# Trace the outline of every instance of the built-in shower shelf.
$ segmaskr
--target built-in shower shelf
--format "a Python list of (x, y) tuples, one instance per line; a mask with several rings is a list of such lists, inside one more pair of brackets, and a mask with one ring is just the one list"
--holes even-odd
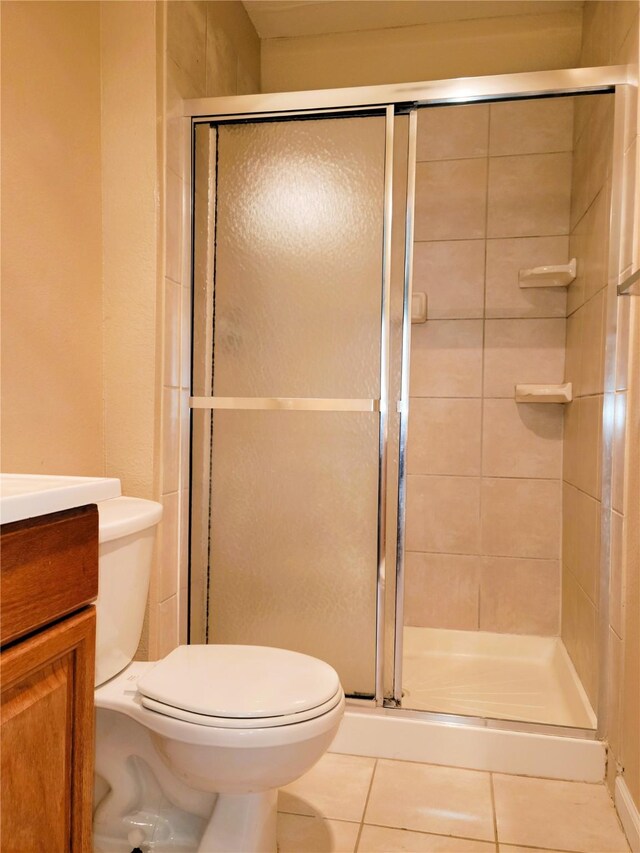
[(411, 324), (421, 324), (426, 322), (427, 318), (427, 294), (423, 292), (415, 292), (412, 294), (411, 305)]
[(566, 287), (575, 279), (577, 267), (575, 257), (567, 264), (542, 266), (526, 269), (519, 270), (519, 284), (521, 288)]
[(515, 398), (516, 402), (525, 403), (568, 403), (572, 401), (572, 382), (561, 384), (519, 384), (515, 386)]

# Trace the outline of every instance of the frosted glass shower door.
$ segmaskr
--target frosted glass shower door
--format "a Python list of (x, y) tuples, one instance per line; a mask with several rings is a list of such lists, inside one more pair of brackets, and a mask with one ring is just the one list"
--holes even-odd
[(376, 615), (377, 609), (382, 306), (383, 298), (386, 120), (383, 114), (208, 124), (196, 128), (194, 214), (194, 399), (192, 465), (193, 495), (192, 546), (192, 637), (197, 641), (278, 646), (318, 656), (336, 667), (348, 695), (374, 696), (376, 685)]

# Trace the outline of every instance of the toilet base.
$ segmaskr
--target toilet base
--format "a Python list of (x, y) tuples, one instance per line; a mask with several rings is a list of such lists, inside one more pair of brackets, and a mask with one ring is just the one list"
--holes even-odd
[(277, 789), (264, 792), (244, 794), (219, 794), (211, 818), (204, 831), (198, 849), (198, 853), (276, 853), (277, 849), (276, 833), (277, 813)]
[(138, 661), (96, 690), (96, 800), (94, 810), (94, 849), (108, 853), (130, 853), (135, 846), (149, 853), (276, 853), (277, 790), (306, 774), (328, 749), (344, 713), (344, 695), (336, 706), (319, 717), (284, 726), (242, 728), (195, 725), (145, 708), (135, 687), (138, 676), (154, 665)]

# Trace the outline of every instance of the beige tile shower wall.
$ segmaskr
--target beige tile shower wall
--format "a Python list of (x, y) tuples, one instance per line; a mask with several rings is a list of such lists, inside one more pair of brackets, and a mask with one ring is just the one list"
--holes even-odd
[[(611, 750), (608, 766), (608, 780), (612, 787), (617, 775), (622, 775), (636, 807), (640, 809), (640, 650), (640, 571), (638, 537), (640, 521), (640, 483), (638, 479), (640, 435), (640, 315), (637, 296), (614, 299), (617, 304), (617, 336), (615, 378), (614, 404), (611, 533), (611, 575), (609, 593), (609, 655), (607, 736)], [(594, 2), (588, 1), (585, 6), (581, 65), (630, 64), (635, 84), (630, 92), (630, 110), (625, 128), (621, 163), (625, 186), (623, 201), (620, 244), (613, 246), (614, 276), (608, 287), (623, 279), (640, 266), (640, 196), (635, 188), (640, 174), (639, 149), (638, 71), (640, 24), (640, 2)]]
[[(622, 773), (636, 807), (640, 811), (640, 677), (640, 309), (637, 296), (630, 312), (629, 414), (626, 430), (625, 481), (625, 517), (623, 523), (618, 517), (618, 523), (612, 534), (613, 561), (615, 566), (611, 593), (610, 636), (612, 642), (609, 687), (610, 716), (609, 739), (617, 771)], [(635, 257), (636, 265), (640, 259), (637, 242)]]
[[(609, 386), (605, 373), (605, 328), (612, 320), (610, 305), (617, 301), (611, 293), (617, 281), (610, 277), (610, 256), (617, 258), (615, 271), (623, 277), (632, 270), (634, 243), (633, 209), (634, 205), (633, 180), (637, 162), (637, 88), (631, 114), (624, 136), (622, 165), (626, 183), (620, 246), (609, 246), (609, 209), (611, 193), (611, 159), (613, 128), (613, 97), (601, 97), (577, 102), (575, 129), (575, 168), (572, 204), (572, 250), (580, 259), (575, 289), (570, 287), (567, 338), (567, 377), (576, 383), (577, 398), (567, 413), (565, 435), (564, 496), (565, 501), (563, 575), (563, 638), (595, 707), (599, 687), (600, 609), (598, 578), (601, 558), (599, 537), (593, 538), (593, 524), (600, 526), (602, 493), (601, 465), (605, 392), (612, 398), (612, 434), (613, 447), (611, 537), (611, 578), (609, 612), (609, 736), (619, 757), (621, 750), (624, 637), (624, 606), (627, 581), (623, 556), (624, 516), (625, 429), (628, 388), (627, 382), (629, 299), (618, 299), (618, 359), (615, 382)], [(638, 2), (587, 2), (585, 6), (581, 65), (638, 63)], [(590, 559), (586, 559), (589, 544), (595, 549)]]
[(174, 0), (163, 5), (165, 35), (163, 40), (165, 103), (165, 271), (163, 300), (162, 459), (161, 491), (164, 514), (160, 532), (159, 571), (152, 604), (156, 627), (152, 657), (166, 655), (177, 643), (186, 641), (188, 589), (189, 410), (188, 403), (190, 380), (190, 283), (184, 264), (183, 210), (189, 199), (185, 163), (185, 135), (188, 126), (182, 116), (182, 99), (187, 98), (255, 93), (260, 90), (260, 42), (241, 2), (203, 2), (199, 0)]
[(518, 288), (518, 269), (568, 261), (573, 112), (571, 99), (429, 109), (419, 112), (414, 290), (427, 292), (429, 318), (425, 324), (412, 326), (411, 371), (411, 411), (409, 428), (405, 623), (409, 625), (552, 635), (559, 633), (563, 406), (514, 403), (515, 383), (562, 383), (564, 370), (566, 291)]
[(598, 630), (600, 552), (600, 524), (602, 489), (601, 475), (605, 332), (609, 239), (609, 212), (611, 188), (611, 160), (614, 104), (612, 95), (577, 99), (574, 132), (574, 177), (572, 189), (570, 255), (577, 258), (577, 278), (568, 289), (567, 346), (565, 381), (572, 382), (574, 399), (567, 407), (564, 436), (563, 494), (563, 577), (562, 636), (593, 706), (597, 707), (599, 637)]

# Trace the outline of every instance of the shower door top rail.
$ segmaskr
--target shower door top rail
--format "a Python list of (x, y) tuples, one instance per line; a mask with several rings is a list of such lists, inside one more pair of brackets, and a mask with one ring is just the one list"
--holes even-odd
[(319, 90), (273, 93), (194, 99), (185, 99), (183, 103), (183, 115), (189, 118), (235, 116), (239, 114), (270, 113), (386, 105), (392, 103), (432, 104), (437, 105), (476, 102), (504, 98), (526, 98), (559, 94), (593, 93), (610, 91), (617, 85), (630, 82), (631, 75), (628, 65), (541, 71), (392, 84)]
[(336, 398), (305, 398), (283, 397), (248, 397), (194, 396), (189, 399), (190, 409), (227, 410), (275, 410), (298, 411), (353, 412), (380, 412), (380, 399)]

